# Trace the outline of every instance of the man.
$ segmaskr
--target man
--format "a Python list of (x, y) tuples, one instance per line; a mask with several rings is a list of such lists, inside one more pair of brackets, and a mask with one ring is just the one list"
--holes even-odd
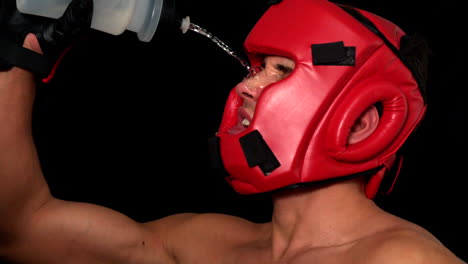
[[(424, 228), (382, 211), (372, 200), (384, 182), (391, 188), (397, 173), (390, 169), (399, 167), (398, 150), (425, 113), (423, 70), (417, 70), (407, 53), (414, 41), (393, 24), (370, 13), (322, 0), (283, 0), (273, 4), (252, 30), (245, 43), (252, 65), (252, 73), (232, 90), (227, 102), (222, 123), (214, 143), (218, 143), (222, 162), (229, 175), (226, 180), (241, 194), (272, 192), (274, 211), (271, 223), (259, 224), (228, 215), (214, 214), (177, 214), (147, 223), (138, 223), (123, 214), (97, 205), (64, 201), (53, 197), (44, 179), (31, 132), (31, 113), (35, 92), (35, 78), (30, 71), (17, 67), (0, 72), (0, 213), (0, 257), (16, 263), (300, 263), (463, 263)], [(35, 34), (28, 34), (22, 43), (26, 49), (42, 53), (41, 45)]]

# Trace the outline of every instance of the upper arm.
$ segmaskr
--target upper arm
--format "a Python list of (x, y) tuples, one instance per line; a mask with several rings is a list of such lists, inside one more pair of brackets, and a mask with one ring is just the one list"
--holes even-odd
[(4, 248), (6, 256), (21, 263), (71, 263), (85, 263), (89, 264), (96, 263), (157, 263), (164, 260), (164, 263), (171, 263), (170, 258), (158, 236), (142, 224), (138, 223), (118, 212), (96, 205), (63, 201), (54, 199), (47, 203), (32, 217), (22, 222), (19, 229)]

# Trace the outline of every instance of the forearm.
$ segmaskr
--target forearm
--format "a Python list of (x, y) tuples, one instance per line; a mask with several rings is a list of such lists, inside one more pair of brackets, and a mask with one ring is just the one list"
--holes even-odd
[[(8, 71), (0, 71), (0, 220), (0, 232), (9, 231), (11, 224), (28, 217), (44, 204), (51, 199), (50, 192), (43, 176), (32, 135), (31, 126), (32, 111), (34, 102), (36, 81), (31, 73), (19, 68), (13, 68)], [(8, 36), (13, 35), (17, 38), (23, 38), (24, 32), (31, 32), (24, 37), (23, 47), (39, 54), (43, 54), (42, 46), (47, 53), (44, 57), (51, 62), (55, 62), (64, 50), (87, 33), (90, 28), (93, 6), (93, 1), (78, 1), (72, 1), (61, 18), (53, 21), (48, 20), (40, 21), (30, 20), (18, 12), (8, 9), (2, 10), (5, 16), (7, 24), (0, 33), (8, 32)], [(10, 62), (12, 66), (17, 64)], [(41, 40), (41, 45), (37, 37)]]
[(50, 194), (41, 169), (32, 137), (31, 124), (31, 120), (35, 91), (35, 81), (33, 77), (30, 73), (18, 68), (14, 68), (7, 72), (0, 72), (0, 216), (2, 220), (0, 223), (0, 230), (12, 230), (13, 225), (19, 221), (29, 213), (35, 210), (48, 199), (50, 199)]

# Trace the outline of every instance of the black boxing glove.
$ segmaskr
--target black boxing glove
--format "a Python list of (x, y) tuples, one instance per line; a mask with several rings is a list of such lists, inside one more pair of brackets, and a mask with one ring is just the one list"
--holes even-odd
[[(15, 66), (25, 69), (34, 73), (45, 82), (50, 81), (61, 59), (73, 44), (85, 37), (91, 28), (91, 24), (93, 11), (93, 0), (72, 0), (61, 17), (57, 19), (53, 19), (20, 13), (16, 6), (16, 0), (0, 0), (0, 71), (5, 71), (10, 69)], [(42, 55), (28, 49), (22, 47), (25, 38), (28, 33), (35, 33), (43, 53)]]

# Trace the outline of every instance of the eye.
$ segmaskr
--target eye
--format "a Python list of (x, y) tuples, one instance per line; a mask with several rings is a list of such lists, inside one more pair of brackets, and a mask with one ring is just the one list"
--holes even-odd
[(257, 74), (265, 69), (265, 63), (261, 63), (263, 64), (260, 66), (258, 66), (258, 65), (250, 69), (249, 73), (248, 74), (244, 79), (248, 79), (255, 76)]
[(275, 69), (281, 72), (285, 75), (291, 74), (290, 73), (294, 70), (290, 67), (286, 66), (282, 64), (276, 64), (275, 67)]

